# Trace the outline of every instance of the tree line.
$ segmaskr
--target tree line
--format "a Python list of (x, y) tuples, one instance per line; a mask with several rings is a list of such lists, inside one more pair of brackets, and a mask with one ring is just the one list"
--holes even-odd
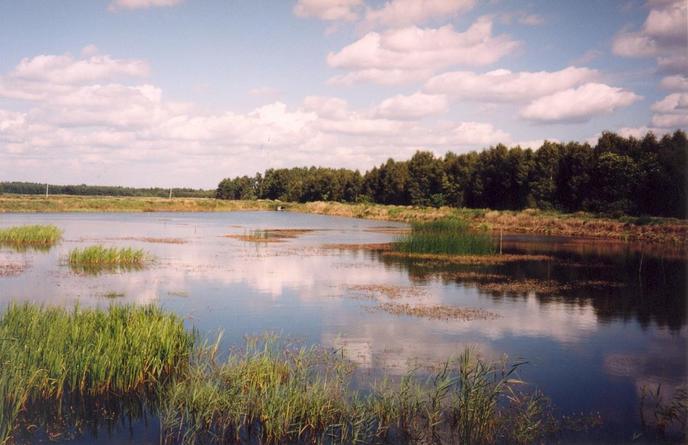
[(641, 138), (625, 137), (605, 131), (594, 145), (576, 142), (561, 143), (545, 141), (539, 149), (515, 147), (509, 148), (502, 144), (480, 151), (458, 154), (450, 152), (441, 158), (428, 151), (418, 151), (407, 161), (390, 160), (362, 174), (355, 170), (312, 167), (269, 169), (252, 177), (246, 176), (223, 179), (218, 186), (215, 197), (222, 199), (272, 199), (301, 202), (314, 201), (369, 202), (387, 204), (481, 208), (518, 210), (527, 208), (554, 209), (566, 212), (585, 211), (617, 215), (625, 214), (676, 217), (686, 218), (688, 142), (685, 131), (678, 130), (659, 139), (651, 132)]
[[(164, 188), (140, 188), (116, 186), (72, 185), (56, 185), (48, 184), (49, 194), (72, 195), (111, 196), (142, 197), (168, 197), (170, 193), (170, 189)], [(18, 194), (38, 195), (46, 193), (46, 184), (27, 182), (0, 182), (0, 192)], [(172, 188), (172, 195), (175, 197), (213, 197), (215, 193), (213, 190), (207, 190), (187, 188)]]

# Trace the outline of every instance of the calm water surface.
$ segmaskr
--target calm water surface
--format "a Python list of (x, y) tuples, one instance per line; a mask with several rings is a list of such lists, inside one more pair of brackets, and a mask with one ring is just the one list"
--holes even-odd
[[(0, 226), (53, 223), (64, 230), (64, 242), (47, 252), (17, 252), (0, 248), (0, 263), (24, 264), (23, 273), (0, 277), (0, 305), (15, 301), (32, 301), (53, 305), (107, 306), (114, 301), (104, 296), (112, 292), (124, 294), (116, 303), (156, 303), (177, 313), (209, 337), (222, 330), (225, 346), (240, 345), (245, 335), (275, 332), (313, 344), (340, 349), (367, 374), (385, 373), (399, 375), (417, 363), (439, 362), (473, 345), (485, 359), (524, 358), (530, 363), (521, 369), (520, 376), (549, 396), (560, 414), (600, 412), (606, 426), (597, 435), (600, 441), (628, 441), (639, 429), (639, 397), (642, 387), (661, 385), (667, 396), (687, 380), (686, 261), (672, 253), (629, 245), (532, 236), (506, 236), (504, 245), (505, 253), (546, 253), (551, 259), (488, 267), (438, 265), (387, 257), (371, 251), (323, 248), (324, 244), (379, 243), (395, 239), (388, 229), (403, 224), (280, 212), (239, 212), (233, 213), (61, 214), (0, 215)], [(94, 244), (141, 247), (155, 256), (155, 263), (144, 270), (94, 275), (73, 273), (64, 262), (69, 249)], [(387, 301), (392, 288), (396, 302), (482, 308), (500, 316), (489, 320), (431, 320), (390, 314), (374, 309), (378, 301)], [(557, 292), (507, 292), (478, 285), (485, 280), (473, 272), (558, 284)], [(157, 443), (158, 433), (154, 418), (147, 428), (140, 422), (109, 434), (99, 432), (97, 443)], [(251, 243), (223, 236), (229, 234), (242, 235), (261, 228), (301, 228), (314, 230), (281, 243)], [(184, 243), (152, 243), (149, 238), (177, 238)], [(96, 437), (87, 437), (82, 443), (92, 443)]]

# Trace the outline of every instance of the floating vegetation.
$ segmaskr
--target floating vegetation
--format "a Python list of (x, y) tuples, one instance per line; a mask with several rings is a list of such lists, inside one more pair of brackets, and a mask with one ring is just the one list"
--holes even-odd
[(416, 260), (423, 260), (427, 266), (432, 266), (434, 262), (436, 265), (449, 264), (478, 265), (497, 265), (518, 262), (524, 262), (551, 261), (553, 258), (547, 255), (523, 254), (481, 255), (460, 255), (411, 253), (391, 251), (382, 251), (381, 255), (387, 257), (393, 257), (406, 258)]
[(497, 247), (491, 235), (485, 231), (481, 232), (470, 230), (468, 222), (461, 219), (449, 217), (427, 222), (416, 222), (412, 224), (412, 230), (409, 235), (401, 238), (393, 245), (396, 252), (409, 253), (455, 255), (493, 255), (497, 253)]
[(138, 241), (150, 243), (163, 244), (186, 244), (187, 242), (186, 240), (179, 238), (152, 237), (124, 237), (120, 238), (107, 238), (110, 239), (117, 240)]
[(373, 310), (381, 310), (394, 315), (403, 315), (430, 319), (439, 320), (459, 320), (463, 321), (482, 320), (496, 319), (501, 317), (499, 315), (480, 308), (460, 307), (441, 305), (415, 305), (395, 303), (382, 303), (370, 309)]
[(82, 400), (90, 398), (127, 397), (154, 389), (176, 373), (183, 372), (193, 345), (193, 335), (186, 330), (181, 319), (156, 307), (111, 306), (108, 310), (48, 308), (36, 305), (17, 305), (11, 304), (0, 318), (0, 353), (0, 443), (4, 443), (12, 433), (20, 427), (20, 421), (33, 428), (40, 419), (31, 418), (31, 414), (48, 412), (56, 417), (70, 400)]
[(167, 294), (169, 296), (179, 297), (183, 297), (185, 298), (189, 296), (188, 292), (181, 290), (177, 290), (179, 291), (168, 291)]
[(0, 277), (9, 277), (16, 276), (22, 273), (27, 267), (27, 263), (0, 263)]
[(81, 272), (91, 272), (96, 273), (103, 270), (134, 269), (142, 268), (148, 258), (146, 253), (142, 249), (109, 247), (105, 247), (101, 245), (95, 245), (82, 248), (77, 248), (70, 251), (68, 258), (68, 263), (73, 270)]
[(284, 242), (290, 239), (296, 238), (300, 236), (315, 231), (312, 229), (258, 229), (260, 230), (255, 230), (242, 234), (233, 234), (223, 235), (226, 237), (248, 242), (265, 243), (273, 243)]
[(378, 297), (383, 297), (392, 300), (403, 298), (421, 297), (426, 296), (427, 293), (425, 289), (421, 287), (407, 287), (391, 285), (354, 285), (348, 287), (349, 290), (359, 294), (367, 295), (374, 299), (378, 299)]
[(19, 250), (31, 248), (34, 249), (48, 249), (58, 243), (62, 236), (62, 230), (53, 225), (28, 225), (26, 226), (17, 226), (4, 229), (0, 229), (0, 245), (8, 246)]
[(477, 284), (478, 289), (484, 292), (499, 293), (526, 294), (530, 293), (547, 294), (554, 294), (573, 289), (572, 285), (549, 280), (524, 279), (526, 280), (511, 280), (496, 282), (482, 282)]
[(103, 294), (102, 293), (102, 297), (106, 298), (111, 299), (121, 298), (125, 296), (125, 293), (121, 292), (114, 291), (110, 291)]

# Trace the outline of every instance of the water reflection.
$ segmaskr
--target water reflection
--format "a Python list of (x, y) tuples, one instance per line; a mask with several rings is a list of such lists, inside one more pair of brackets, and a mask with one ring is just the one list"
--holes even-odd
[[(686, 262), (682, 254), (620, 244), (590, 243), (542, 237), (506, 237), (505, 252), (552, 255), (551, 261), (532, 261), (489, 266), (441, 265), (387, 256), (371, 251), (323, 249), (322, 244), (387, 242), (393, 239), (389, 223), (279, 212), (247, 212), (226, 214), (48, 215), (4, 215), (0, 226), (33, 223), (54, 223), (65, 231), (64, 242), (48, 252), (22, 252), (0, 249), (0, 271), (5, 264), (25, 264), (20, 273), (0, 274), (0, 303), (20, 300), (61, 305), (75, 304), (103, 306), (113, 303), (102, 295), (123, 294), (116, 303), (158, 303), (180, 314), (208, 336), (222, 329), (226, 347), (243, 342), (243, 335), (272, 331), (341, 350), (365, 371), (375, 375), (380, 369), (398, 375), (415, 366), (438, 362), (474, 345), (486, 359), (507, 355), (529, 359), (530, 365), (522, 369), (522, 377), (542, 389), (563, 412), (601, 411), (620, 438), (627, 438), (638, 429), (638, 401), (642, 385), (662, 383), (668, 393), (686, 380)], [(92, 275), (72, 272), (63, 260), (70, 249), (98, 242), (116, 246), (143, 248), (156, 257), (155, 263), (143, 270), (117, 271)], [(479, 308), (501, 315), (495, 320), (428, 320), (367, 310), (386, 298), (394, 302)], [(274, 228), (298, 230), (298, 236), (288, 237), (277, 243), (257, 243), (224, 236)], [(398, 288), (395, 295), (363, 291), (377, 287)], [(495, 286), (526, 281), (541, 286)]]

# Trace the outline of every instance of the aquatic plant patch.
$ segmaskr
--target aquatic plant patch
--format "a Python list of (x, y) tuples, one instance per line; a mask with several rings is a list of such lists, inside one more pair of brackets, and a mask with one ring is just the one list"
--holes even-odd
[(100, 245), (94, 245), (82, 248), (76, 248), (70, 251), (68, 257), (68, 262), (71, 268), (78, 271), (87, 271), (92, 270), (96, 271), (102, 268), (142, 268), (150, 258), (143, 249), (112, 247), (107, 247)]
[(53, 225), (28, 225), (26, 226), (19, 226), (2, 229), (0, 229), (0, 245), (8, 246), (17, 249), (24, 249), (28, 248), (41, 249), (47, 249), (58, 243), (62, 237), (62, 230)]

